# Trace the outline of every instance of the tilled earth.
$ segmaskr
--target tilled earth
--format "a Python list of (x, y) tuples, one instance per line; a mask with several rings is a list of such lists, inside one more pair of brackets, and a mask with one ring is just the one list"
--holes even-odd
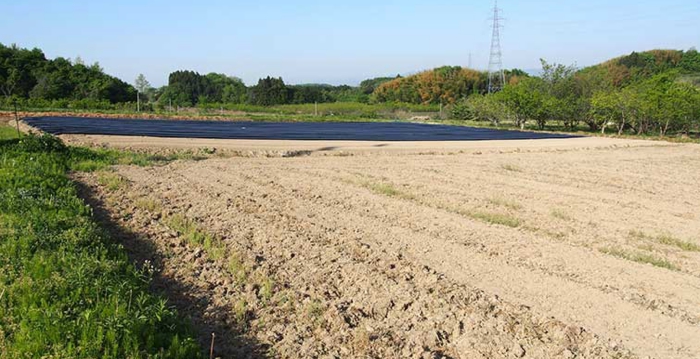
[[(137, 261), (156, 265), (156, 284), (184, 314), (190, 316), (207, 349), (215, 332), (215, 355), (229, 357), (521, 358), (698, 358), (700, 352), (700, 146), (659, 143), (624, 146), (496, 151), (465, 151), (451, 155), (391, 153), (370, 153), (282, 158), (239, 157), (178, 162), (160, 167), (116, 167), (117, 185), (105, 185), (104, 174), (80, 175), (79, 179), (120, 229), (121, 239)], [(217, 245), (188, 242), (186, 230), (172, 224), (174, 218), (188, 218), (199, 231), (210, 234)]]

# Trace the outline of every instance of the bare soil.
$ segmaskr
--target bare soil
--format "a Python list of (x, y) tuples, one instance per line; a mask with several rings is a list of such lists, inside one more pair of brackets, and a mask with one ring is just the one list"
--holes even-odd
[[(226, 148), (244, 156), (178, 162), (160, 167), (117, 167), (112, 175), (123, 179), (119, 188), (105, 186), (98, 173), (79, 176), (93, 202), (121, 232), (120, 239), (138, 262), (155, 263), (159, 274), (155, 283), (194, 323), (207, 347), (214, 331), (216, 355), (228, 357), (520, 358), (698, 358), (700, 349), (700, 145), (604, 139), (586, 139), (458, 143), (388, 144), (292, 143), (229, 141), (198, 143), (159, 139), (81, 138), (67, 140), (126, 147), (157, 146)], [(225, 255), (216, 255), (211, 246), (191, 244), (171, 221), (180, 215), (190, 219), (225, 247)], [(277, 151), (306, 156), (264, 156)]]

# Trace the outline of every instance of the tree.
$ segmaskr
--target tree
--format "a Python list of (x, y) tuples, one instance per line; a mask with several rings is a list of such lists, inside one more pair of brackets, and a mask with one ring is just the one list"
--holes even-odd
[(664, 113), (668, 116), (662, 124), (662, 128), (660, 128), (660, 135), (665, 136), (669, 131), (681, 133), (688, 135), (693, 129), (697, 131), (700, 124), (700, 88), (687, 83), (675, 82), (668, 88), (665, 101), (661, 104), (665, 107)]
[(147, 80), (143, 74), (139, 74), (135, 80), (135, 88), (141, 93), (147, 93), (151, 87), (150, 83)]
[(379, 102), (399, 102), (433, 104), (451, 104), (474, 93), (474, 88), (479, 93), (484, 93), (486, 88), (487, 80), (486, 74), (477, 71), (456, 66), (445, 66), (403, 78), (398, 78), (379, 84), (373, 92), (374, 99)]
[(192, 71), (175, 71), (169, 75), (168, 87), (160, 100), (167, 100), (178, 106), (190, 107), (196, 105), (203, 92), (203, 76), (196, 72)]
[(150, 101), (151, 94), (153, 89), (143, 74), (139, 74), (135, 80), (135, 87), (138, 92), (136, 97), (141, 101), (146, 100), (146, 102)]
[(203, 86), (203, 95), (205, 95), (208, 102), (229, 103), (241, 104), (245, 102), (247, 98), (247, 89), (243, 81), (239, 78), (216, 73), (210, 73), (205, 76), (205, 80), (202, 82)]
[(251, 88), (250, 93), (250, 103), (256, 105), (265, 106), (269, 106), (288, 103), (290, 96), (290, 92), (282, 79), (283, 78), (273, 78), (268, 76), (259, 80), (257, 85)]
[(550, 115), (551, 102), (544, 88), (547, 84), (540, 78), (533, 77), (523, 79), (515, 85), (507, 86), (499, 93), (499, 97), (506, 105), (512, 113), (516, 125), (523, 128), (528, 120), (535, 120), (540, 128), (544, 128)]
[(393, 80), (397, 78), (401, 78), (401, 75), (396, 77), (379, 77), (365, 80), (360, 83), (360, 89), (363, 93), (367, 95), (371, 95), (375, 91), (378, 86), (382, 84)]
[(514, 117), (510, 110), (500, 98), (500, 93), (484, 95), (480, 94), (473, 95), (455, 104), (452, 108), (452, 118), (463, 120), (483, 121), (490, 122), (493, 126), (497, 126), (502, 122), (511, 120)]

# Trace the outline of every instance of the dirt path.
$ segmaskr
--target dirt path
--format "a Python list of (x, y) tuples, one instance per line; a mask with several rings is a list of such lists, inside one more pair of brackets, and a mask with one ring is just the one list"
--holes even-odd
[[(569, 142), (561, 146), (502, 147), (485, 143), (426, 154), (419, 151), (357, 152), (350, 156), (215, 159), (199, 162), (182, 162), (159, 168), (122, 167), (117, 172), (129, 182), (128, 189), (103, 194), (116, 218), (137, 229), (164, 250), (179, 248), (164, 264), (164, 272), (211, 293), (213, 303), (235, 312), (237, 297), (247, 297), (251, 315), (245, 318), (247, 334), (269, 347), (268, 355), (284, 357), (516, 357), (620, 357), (695, 358), (700, 356), (700, 214), (700, 146), (637, 142), (613, 143), (594, 138), (595, 142)], [(194, 261), (193, 269), (183, 264), (196, 249), (178, 242), (163, 217), (183, 214), (216, 235), (251, 266), (250, 273), (275, 279), (274, 294), (268, 302), (254, 298), (259, 289), (229, 284), (222, 260)], [(156, 216), (135, 203), (142, 197), (158, 202)], [(240, 345), (223, 342), (220, 354), (238, 353)], [(235, 322), (224, 309), (215, 320)], [(94, 176), (83, 180), (98, 189)]]
[(133, 136), (75, 135), (60, 135), (63, 140), (71, 144), (139, 150), (159, 151), (165, 149), (175, 150), (192, 149), (212, 149), (237, 155), (250, 156), (300, 155), (343, 156), (370, 154), (449, 154), (482, 152), (482, 153), (519, 151), (523, 152), (534, 151), (553, 151), (567, 149), (581, 149), (605, 147), (658, 146), (661, 142), (595, 137), (586, 137), (571, 139), (474, 141), (400, 141), (396, 142), (362, 141), (327, 141), (261, 140), (235, 140), (145, 137)]

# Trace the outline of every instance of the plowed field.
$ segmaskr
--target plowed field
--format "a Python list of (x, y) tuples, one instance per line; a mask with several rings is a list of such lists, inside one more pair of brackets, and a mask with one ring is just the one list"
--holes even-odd
[(194, 321), (206, 346), (216, 332), (215, 352), (221, 356), (323, 357), (582, 358), (700, 358), (700, 145), (582, 139), (559, 141), (560, 146), (513, 142), (507, 145), (481, 143), (477, 147), (447, 151), (361, 151), (335, 152), (288, 158), (246, 156), (177, 162), (161, 167), (116, 167), (117, 185), (109, 186), (100, 174), (80, 175), (96, 204), (104, 207), (106, 216), (120, 227), (121, 239), (137, 260), (155, 264), (159, 286)]

